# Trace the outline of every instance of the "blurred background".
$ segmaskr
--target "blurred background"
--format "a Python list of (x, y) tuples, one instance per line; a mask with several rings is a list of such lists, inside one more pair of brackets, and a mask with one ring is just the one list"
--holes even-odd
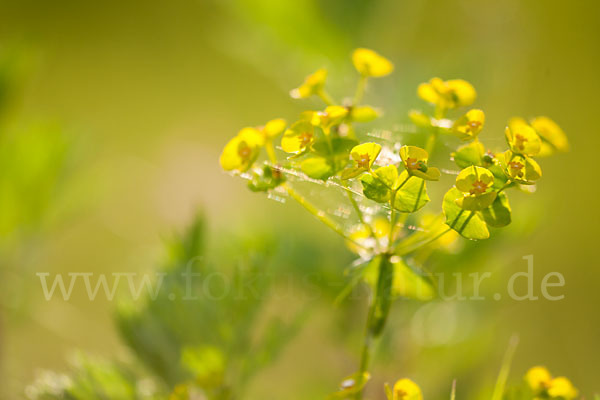
[[(91, 302), (80, 292), (69, 301), (45, 301), (35, 272), (151, 272), (163, 255), (162, 239), (187, 225), (200, 209), (206, 215), (209, 247), (218, 247), (233, 235), (268, 233), (301, 249), (316, 238), (331, 279), (339, 279), (352, 258), (339, 239), (294, 204), (282, 204), (247, 190), (244, 184), (222, 172), (217, 160), (223, 146), (241, 127), (259, 125), (277, 116), (292, 120), (305, 108), (321, 107), (317, 102), (292, 100), (288, 94), (309, 72), (327, 66), (331, 91), (337, 98), (353, 93), (356, 77), (349, 60), (353, 47), (371, 47), (395, 62), (395, 74), (370, 84), (366, 102), (385, 108), (385, 118), (373, 126), (406, 122), (408, 109), (423, 106), (416, 96), (416, 86), (434, 76), (468, 79), (478, 89), (477, 107), (485, 110), (487, 119), (482, 141), (502, 145), (504, 124), (512, 116), (548, 115), (561, 125), (571, 140), (572, 152), (542, 161), (544, 176), (534, 197), (520, 196), (513, 206), (516, 238), (507, 239), (492, 253), (473, 254), (472, 270), (496, 270), (497, 286), (503, 286), (512, 272), (526, 270), (522, 256), (534, 254), (536, 286), (546, 272), (559, 271), (565, 275), (564, 301), (524, 302), (490, 300), (476, 304), (398, 302), (375, 369), (378, 384), (408, 375), (421, 384), (427, 399), (447, 395), (453, 378), (458, 379), (459, 393), (475, 396), (494, 380), (511, 333), (521, 335), (513, 365), (513, 379), (519, 380), (528, 367), (543, 363), (558, 375), (567, 375), (588, 398), (597, 390), (600, 361), (599, 267), (596, 256), (599, 193), (593, 161), (600, 145), (597, 123), (600, 49), (600, 2), (524, 1), (265, 0), (77, 1), (1, 0), (0, 5), (0, 58), (8, 79), (0, 83), (12, 95), (2, 98), (2, 193), (0, 261), (2, 265), (1, 394), (7, 398), (18, 398), (39, 369), (64, 370), (69, 353), (77, 348), (109, 359), (127, 353), (114, 325), (115, 304), (101, 298)], [(248, 390), (247, 398), (313, 398), (332, 390), (339, 379), (355, 370), (365, 309), (351, 306), (342, 319), (328, 296), (273, 366), (262, 371)], [(372, 398), (382, 398), (381, 386), (373, 385)], [(439, 202), (432, 201), (431, 211), (439, 211)], [(339, 326), (348, 318), (349, 333)]]

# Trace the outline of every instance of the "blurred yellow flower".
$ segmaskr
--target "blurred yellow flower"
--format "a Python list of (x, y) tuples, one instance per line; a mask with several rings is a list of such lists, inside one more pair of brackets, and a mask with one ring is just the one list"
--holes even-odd
[(534, 156), (540, 153), (541, 147), (541, 140), (536, 131), (521, 118), (512, 118), (509, 122), (505, 130), (506, 139), (510, 148), (514, 153), (529, 156)]
[(393, 71), (394, 67), (392, 63), (389, 60), (372, 50), (363, 48), (357, 48), (352, 55), (352, 60), (355, 67), (362, 76), (369, 77), (382, 77), (388, 75)]
[(444, 81), (437, 77), (432, 79), (427, 83), (423, 83), (419, 85), (417, 92), (420, 98), (443, 109), (453, 109), (458, 107), (471, 105), (476, 100), (476, 92), (474, 88), (469, 82), (460, 79)]
[(348, 113), (348, 108), (341, 106), (329, 106), (323, 111), (312, 112), (310, 115), (310, 120), (313, 125), (321, 127), (323, 129), (324, 133), (328, 134), (331, 127), (339, 124), (347, 117)]
[(531, 125), (542, 139), (541, 150), (539, 154), (541, 156), (545, 156), (550, 155), (556, 152), (565, 152), (569, 150), (569, 143), (566, 135), (564, 132), (554, 121), (547, 117), (542, 116), (532, 119)]
[(485, 115), (483, 111), (478, 109), (472, 109), (456, 121), (453, 125), (452, 130), (454, 134), (462, 140), (468, 140), (476, 138), (479, 134), (483, 128), (485, 121)]
[(399, 380), (395, 383), (391, 394), (388, 392), (387, 394), (388, 400), (423, 400), (422, 392), (419, 386), (410, 379), (405, 378)]
[(540, 366), (535, 366), (528, 370), (525, 376), (525, 381), (533, 392), (536, 397), (541, 397), (560, 398), (568, 400), (576, 398), (578, 394), (578, 390), (573, 386), (570, 380), (564, 377), (559, 377), (553, 378), (547, 368)]
[(307, 98), (313, 95), (317, 95), (323, 88), (327, 77), (327, 69), (320, 69), (315, 72), (307, 77), (302, 85), (297, 88), (293, 89), (290, 93), (291, 97), (298, 99), (303, 98)]
[(284, 151), (288, 153), (300, 153), (310, 146), (314, 141), (314, 126), (309, 121), (301, 120), (293, 124), (290, 128), (285, 131), (281, 141), (281, 146)]
[(248, 170), (258, 156), (259, 150), (264, 143), (265, 139), (263, 133), (259, 130), (255, 128), (243, 128), (238, 134), (227, 143), (220, 157), (220, 164), (225, 171), (237, 170), (241, 172)]

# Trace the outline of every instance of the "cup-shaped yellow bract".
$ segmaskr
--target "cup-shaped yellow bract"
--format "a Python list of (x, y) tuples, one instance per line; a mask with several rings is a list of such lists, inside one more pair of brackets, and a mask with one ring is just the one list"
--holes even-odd
[(505, 129), (505, 134), (507, 142), (510, 148), (514, 153), (529, 156), (534, 156), (540, 153), (542, 141), (534, 129), (521, 118), (512, 118), (509, 122), (508, 126)]
[(543, 392), (549, 384), (552, 379), (550, 372), (544, 367), (540, 366), (536, 366), (529, 369), (526, 374), (524, 378), (529, 387), (536, 393)]
[(281, 146), (284, 151), (288, 153), (298, 153), (302, 152), (306, 149), (313, 143), (315, 138), (314, 127), (309, 121), (301, 120), (296, 122), (289, 128), (285, 132), (281, 141)]
[(513, 181), (523, 184), (531, 184), (533, 183), (542, 177), (542, 171), (540, 166), (533, 158), (522, 155), (516, 154), (509, 150), (496, 156), (506, 175)]
[(357, 48), (352, 55), (352, 60), (355, 67), (362, 76), (369, 77), (382, 77), (390, 74), (393, 70), (393, 65), (389, 60), (372, 50), (363, 48)]
[(264, 133), (257, 129), (248, 127), (241, 130), (238, 135), (229, 141), (226, 145), (220, 157), (220, 163), (223, 169), (227, 171), (237, 170), (243, 172), (250, 168), (258, 156), (260, 148), (265, 142)]
[(541, 148), (539, 156), (547, 156), (557, 152), (565, 152), (569, 150), (569, 143), (566, 135), (562, 129), (554, 121), (547, 117), (541, 116), (542, 117), (537, 117), (531, 120), (531, 125), (541, 138), (542, 140)]
[(387, 394), (388, 400), (423, 400), (422, 392), (419, 386), (410, 379), (405, 378), (397, 381), (394, 385), (391, 393), (387, 390)]
[(457, 177), (456, 182), (456, 188), (464, 193), (464, 197), (457, 200), (455, 203), (465, 210), (478, 211), (482, 210), (490, 206), (496, 198), (496, 192), (492, 190), (494, 180), (494, 176), (488, 169), (477, 166), (471, 166), (462, 170)]
[(350, 154), (352, 158), (356, 163), (357, 167), (362, 169), (369, 170), (375, 161), (377, 157), (381, 151), (381, 145), (375, 143), (369, 142), (371, 143), (364, 143), (353, 147)]
[(419, 85), (417, 93), (420, 98), (443, 109), (453, 109), (458, 107), (471, 105), (476, 100), (476, 92), (473, 86), (467, 81), (459, 79), (444, 81), (437, 77), (432, 79), (427, 83), (423, 83)]
[(550, 397), (555, 398), (560, 398), (569, 400), (576, 398), (578, 394), (578, 390), (573, 386), (570, 380), (565, 377), (556, 377), (550, 382), (550, 386), (547, 391)]
[(428, 154), (426, 150), (415, 146), (403, 146), (400, 150), (400, 156), (403, 164), (407, 172), (411, 175), (427, 180), (439, 180), (441, 174), (437, 168), (432, 167), (428, 167), (427, 163), (428, 161)]
[(324, 133), (328, 134), (331, 127), (339, 124), (343, 122), (348, 115), (348, 108), (341, 106), (327, 106), (324, 111), (312, 112), (310, 121), (313, 125), (321, 127), (323, 129)]
[(477, 137), (483, 128), (485, 121), (485, 115), (483, 111), (478, 109), (472, 109), (464, 115), (455, 121), (452, 128), (452, 132), (458, 137), (464, 141), (473, 139)]
[(350, 120), (353, 122), (369, 122), (379, 117), (381, 113), (380, 111), (370, 106), (358, 106), (350, 108)]
[(528, 370), (525, 376), (525, 381), (533, 392), (536, 397), (542, 397), (559, 398), (569, 400), (576, 398), (578, 394), (578, 390), (573, 386), (570, 380), (565, 377), (559, 377), (553, 378), (549, 371), (545, 367), (539, 366), (535, 366)]
[(320, 69), (315, 72), (307, 77), (305, 79), (304, 83), (297, 88), (293, 89), (290, 93), (291, 97), (299, 99), (300, 98), (307, 98), (313, 95), (317, 95), (323, 88), (327, 77), (327, 69)]
[(284, 119), (279, 118), (268, 121), (262, 129), (263, 134), (264, 134), (266, 139), (272, 139), (280, 135), (285, 129), (287, 124)]

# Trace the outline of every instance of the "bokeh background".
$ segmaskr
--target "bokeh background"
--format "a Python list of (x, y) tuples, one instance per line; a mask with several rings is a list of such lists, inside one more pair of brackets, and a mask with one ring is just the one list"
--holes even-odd
[[(13, 62), (12, 96), (5, 105), (3, 130), (57, 132), (45, 143), (46, 133), (37, 134), (16, 158), (1, 149), (3, 170), (16, 162), (36, 164), (49, 145), (65, 149), (57, 161), (47, 161), (57, 169), (33, 186), (27, 184), (2, 212), (2, 285), (1, 368), (2, 396), (18, 398), (39, 369), (64, 369), (66, 356), (75, 348), (110, 358), (124, 351), (113, 323), (114, 303), (77, 296), (71, 301), (44, 301), (35, 272), (114, 272), (151, 270), (161, 256), (163, 236), (184, 226), (201, 208), (207, 216), (211, 241), (220, 243), (232, 232), (273, 232), (298, 242), (315, 237), (325, 250), (340, 253), (331, 260), (351, 260), (340, 240), (295, 205), (278, 203), (252, 192), (220, 170), (217, 159), (225, 142), (243, 126), (260, 124), (274, 117), (294, 118), (304, 107), (316, 107), (317, 103), (293, 101), (287, 93), (309, 72), (323, 66), (330, 68), (331, 90), (336, 97), (353, 93), (356, 76), (348, 59), (353, 47), (371, 47), (395, 62), (396, 73), (369, 86), (367, 102), (385, 107), (387, 122), (403, 122), (409, 108), (422, 106), (415, 94), (417, 85), (433, 76), (468, 79), (479, 90), (476, 105), (487, 113), (484, 141), (501, 141), (503, 125), (512, 115), (549, 115), (570, 135), (572, 151), (543, 162), (544, 177), (534, 198), (521, 197), (514, 218), (536, 223), (536, 230), (524, 222), (513, 228), (519, 235), (490, 256), (477, 259), (481, 269), (497, 268), (499, 286), (513, 272), (525, 269), (524, 255), (534, 254), (537, 286), (546, 272), (559, 271), (566, 277), (565, 300), (554, 302), (485, 301), (475, 306), (396, 304), (391, 325), (397, 342), (380, 355), (380, 374), (389, 381), (407, 375), (421, 383), (427, 397), (446, 396), (455, 377), (464, 393), (475, 394), (494, 380), (510, 334), (517, 332), (521, 340), (513, 365), (513, 379), (518, 379), (530, 365), (543, 364), (558, 374), (569, 376), (588, 398), (599, 388), (600, 328), (597, 249), (599, 213), (596, 162), (599, 147), (598, 110), (600, 43), (600, 3), (593, 1), (520, 1), (270, 0), (74, 1), (0, 0), (0, 51)], [(360, 307), (346, 316), (356, 320), (356, 335), (333, 333), (335, 307), (327, 301), (276, 364), (259, 375), (247, 398), (304, 398), (307, 383), (324, 390), (354, 369), (364, 313)], [(417, 335), (409, 312), (431, 320), (430, 340), (402, 339)]]

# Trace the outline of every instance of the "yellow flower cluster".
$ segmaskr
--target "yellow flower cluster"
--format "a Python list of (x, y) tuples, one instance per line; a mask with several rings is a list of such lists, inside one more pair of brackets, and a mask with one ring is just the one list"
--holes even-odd
[(525, 376), (525, 380), (529, 387), (532, 391), (536, 399), (541, 399), (545, 398), (571, 400), (578, 396), (578, 390), (574, 387), (569, 379), (565, 377), (552, 377), (548, 369), (542, 366), (536, 366), (528, 370)]

